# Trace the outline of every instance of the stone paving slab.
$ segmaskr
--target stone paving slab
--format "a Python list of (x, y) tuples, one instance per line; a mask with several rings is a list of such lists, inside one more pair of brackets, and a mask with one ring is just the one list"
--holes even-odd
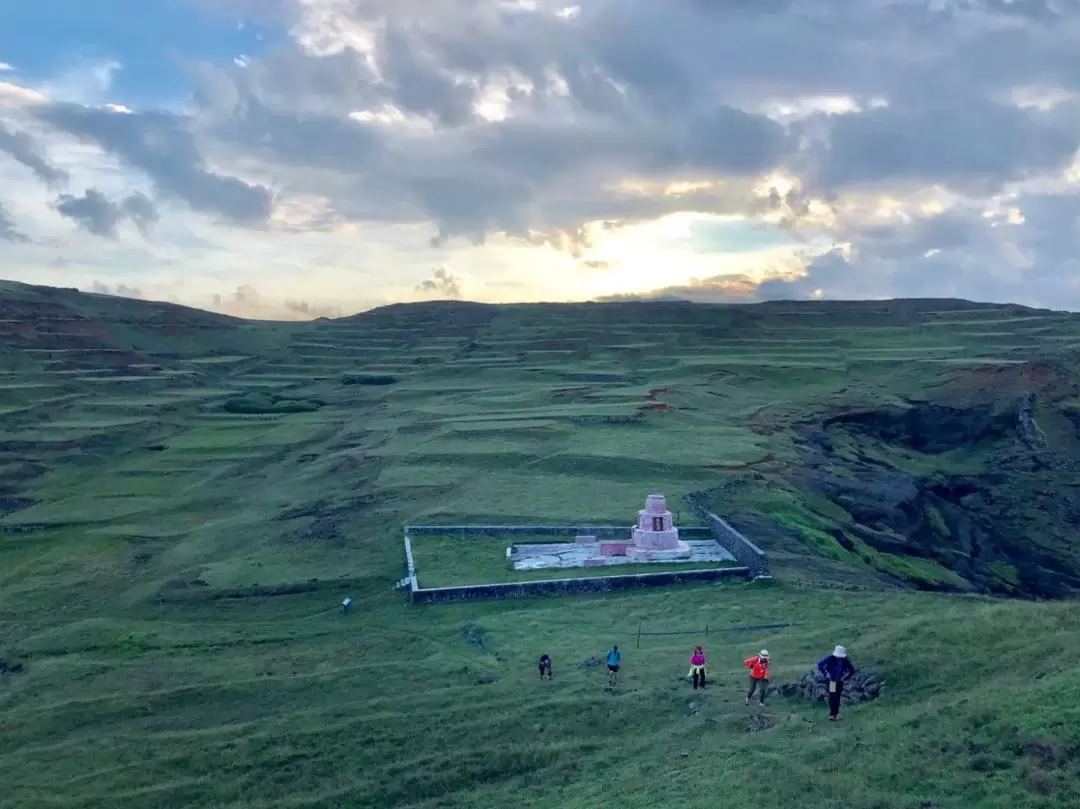
[[(596, 543), (576, 544), (572, 542), (553, 543), (529, 543), (513, 545), (510, 557), (515, 570), (535, 570), (594, 566), (601, 557)], [(675, 561), (683, 563), (735, 561), (735, 557), (716, 540), (687, 540), (691, 552), (690, 556)], [(605, 566), (614, 566), (630, 564), (648, 564), (663, 565), (671, 562), (656, 560), (644, 562), (627, 557), (610, 556), (602, 558)]]

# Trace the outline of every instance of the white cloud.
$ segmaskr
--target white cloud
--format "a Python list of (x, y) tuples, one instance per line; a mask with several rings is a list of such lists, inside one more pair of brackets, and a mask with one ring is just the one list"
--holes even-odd
[[(332, 304), (348, 309), (440, 291), (494, 300), (577, 299), (673, 288), (701, 298), (934, 294), (1010, 297), (1080, 308), (1075, 273), (1080, 93), (1080, 11), (1041, 2), (938, 4), (916, 0), (797, 0), (632, 2), (544, 0), (277, 0), (292, 41), (265, 54), (190, 66), (199, 86), (184, 109), (125, 105), (113, 93), (121, 59), (69, 66), (44, 84), (0, 83), (0, 122), (21, 136), (0, 159), (0, 191), (8, 229), (32, 240), (4, 243), (12, 272), (78, 278), (197, 302), (215, 299), (253, 311), (254, 298), (232, 295), (240, 286), (259, 290), (258, 309), (305, 317)], [(710, 253), (692, 245), (694, 224), (728, 219), (790, 234), (789, 246), (715, 245)], [(119, 207), (137, 194), (152, 201), (159, 221), (139, 232)]]

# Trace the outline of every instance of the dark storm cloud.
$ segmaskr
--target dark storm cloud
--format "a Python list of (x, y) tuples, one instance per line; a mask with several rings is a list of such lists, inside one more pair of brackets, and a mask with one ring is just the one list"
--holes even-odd
[(270, 214), (271, 192), (263, 186), (248, 184), (234, 177), (223, 176), (208, 170), (183, 117), (167, 112), (125, 113), (67, 103), (42, 105), (35, 113), (41, 120), (78, 138), (93, 142), (131, 166), (146, 173), (160, 194), (182, 200), (196, 211), (218, 214), (237, 222), (255, 224), (265, 221)]
[(32, 137), (24, 132), (11, 130), (0, 122), (0, 152), (6, 153), (14, 159), (28, 168), (45, 184), (51, 186), (63, 185), (68, 179), (67, 173), (50, 165), (41, 154), (37, 145)]
[(834, 116), (827, 144), (814, 159), (811, 175), (813, 187), (827, 189), (867, 183), (916, 182), (926, 184), (939, 183), (977, 192), (994, 192), (1007, 180), (1020, 179), (1034, 173), (1063, 170), (1080, 144), (1077, 134), (1078, 107), (1070, 103), (1045, 111), (1034, 108), (1023, 109), (980, 98), (935, 98), (922, 107), (876, 108), (857, 115)]
[(104, 193), (92, 188), (86, 190), (82, 196), (75, 196), (68, 194), (61, 195), (54, 204), (55, 210), (63, 216), (70, 219), (94, 235), (114, 239), (118, 237), (118, 226), (124, 219), (130, 219), (145, 235), (151, 225), (160, 218), (154, 205), (146, 196), (136, 193), (126, 198), (120, 203), (113, 202)]

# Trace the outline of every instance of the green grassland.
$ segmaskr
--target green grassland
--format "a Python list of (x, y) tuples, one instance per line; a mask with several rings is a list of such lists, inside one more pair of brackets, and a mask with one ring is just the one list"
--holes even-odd
[[(0, 807), (333, 808), (809, 806), (842, 809), (1062, 807), (1080, 790), (1080, 627), (1074, 593), (1080, 566), (1076, 535), (1080, 318), (1058, 313), (941, 301), (694, 306), (668, 303), (497, 307), (448, 303), (388, 307), (353, 318), (300, 324), (250, 323), (179, 307), (5, 283), (0, 286), (0, 659), (24, 664), (22, 673), (0, 674)], [(688, 525), (687, 494), (728, 518), (769, 553), (776, 582), (699, 584), (616, 595), (414, 606), (393, 586), (404, 575), (403, 524), (592, 522), (629, 525), (648, 492), (661, 490)], [(838, 641), (887, 682), (884, 696), (828, 724), (821, 704), (775, 697), (763, 711), (742, 706), (743, 658), (765, 645), (775, 658), (774, 683), (793, 682)], [(506, 577), (505, 539), (414, 537), (423, 586)], [(793, 622), (791, 629), (709, 635), (713, 686), (696, 694), (683, 678), (695, 635), (634, 637), (640, 621), (654, 632)], [(625, 648), (623, 677), (613, 694), (600, 667), (580, 665), (615, 643)], [(1028, 394), (1044, 446), (1018, 431), (1020, 404)], [(532, 665), (543, 651), (555, 658), (555, 680), (540, 683)]]

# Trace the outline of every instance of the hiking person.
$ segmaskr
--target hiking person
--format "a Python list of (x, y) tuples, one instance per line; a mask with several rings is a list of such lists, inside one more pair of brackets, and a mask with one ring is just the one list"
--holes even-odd
[(690, 670), (687, 676), (692, 678), (693, 683), (693, 687), (696, 691), (700, 687), (704, 689), (706, 685), (706, 677), (707, 659), (702, 646), (698, 644), (690, 658)]
[(552, 675), (552, 668), (551, 659), (547, 653), (545, 653), (540, 658), (538, 662), (538, 667), (541, 680), (542, 679), (551, 679)]
[(621, 661), (621, 653), (617, 645), (614, 645), (611, 650), (607, 653), (607, 668), (609, 675), (609, 685), (614, 687), (616, 683)]
[(829, 721), (838, 721), (844, 681), (855, 673), (854, 667), (848, 658), (845, 646), (837, 645), (832, 653), (818, 662), (818, 671), (828, 679), (828, 689)]
[(749, 705), (754, 693), (758, 691), (760, 706), (764, 707), (768, 686), (768, 671), (770, 663), (770, 656), (768, 651), (763, 649), (756, 655), (745, 660), (743, 665), (750, 670), (750, 686), (744, 704)]

